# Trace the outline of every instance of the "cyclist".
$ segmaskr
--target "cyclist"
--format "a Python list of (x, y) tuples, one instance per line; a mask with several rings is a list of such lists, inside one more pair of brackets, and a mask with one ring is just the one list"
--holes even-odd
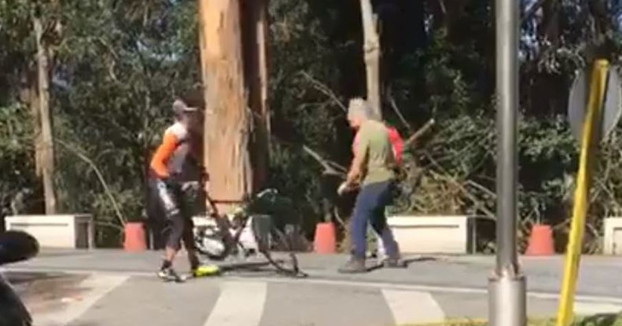
[(173, 269), (174, 258), (181, 248), (182, 241), (187, 252), (192, 275), (198, 276), (200, 264), (194, 243), (192, 217), (197, 198), (193, 192), (197, 187), (190, 186), (200, 184), (206, 176), (202, 163), (201, 129), (203, 102), (197, 98), (176, 99), (173, 104), (174, 123), (165, 130), (162, 142), (151, 159), (149, 172), (149, 186), (151, 194), (155, 197), (153, 203), (159, 205), (167, 220), (171, 226), (171, 230), (166, 241), (165, 254), (161, 267), (157, 274), (162, 279), (168, 281), (184, 281)]

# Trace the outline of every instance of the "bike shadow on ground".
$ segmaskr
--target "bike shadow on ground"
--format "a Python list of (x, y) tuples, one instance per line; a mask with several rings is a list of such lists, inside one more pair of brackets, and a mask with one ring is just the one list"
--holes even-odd
[[(419, 257), (415, 257), (405, 258), (401, 260), (402, 266), (402, 268), (406, 269), (407, 268), (413, 263), (432, 261), (436, 261), (440, 259), (438, 257), (428, 256), (417, 256)], [(378, 261), (373, 264), (372, 265), (367, 267), (367, 271), (372, 271), (380, 269), (385, 267), (381, 261)]]

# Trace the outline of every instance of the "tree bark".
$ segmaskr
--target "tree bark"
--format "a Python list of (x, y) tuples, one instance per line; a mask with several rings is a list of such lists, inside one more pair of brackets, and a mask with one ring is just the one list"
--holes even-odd
[(381, 58), (379, 37), (377, 31), (376, 20), (374, 17), (371, 2), (370, 0), (361, 0), (361, 11), (364, 35), (364, 58), (366, 67), (367, 97), (367, 101), (374, 111), (375, 118), (382, 120), (381, 98), (380, 89), (380, 58)]
[(35, 173), (37, 177), (42, 177), (41, 158), (42, 156), (41, 151), (44, 147), (42, 144), (40, 115), (38, 91), (38, 82), (37, 69), (29, 64), (21, 74), (20, 85), (20, 101), (23, 103), (28, 105), (30, 109), (33, 129), (34, 156), (35, 160)]
[(252, 152), (254, 176), (253, 180), (254, 190), (261, 188), (264, 184), (267, 178), (269, 163), (270, 137), (270, 123), (268, 103), (268, 51), (267, 47), (268, 37), (268, 0), (256, 0), (252, 1), (244, 1), (242, 5), (242, 15), (244, 64), (249, 95), (249, 104), (253, 117), (253, 129)]
[(252, 192), (252, 171), (248, 146), (250, 133), (249, 116), (244, 88), (241, 36), (240, 7), (239, 0), (199, 0), (201, 61), (202, 73), (205, 90), (206, 108), (204, 138), (204, 156), (207, 170), (210, 175), (209, 190), (210, 195), (218, 204), (218, 208), (223, 212), (229, 211), (244, 200)]
[(40, 154), (40, 159), (45, 201), (45, 214), (55, 214), (57, 210), (57, 206), (56, 197), (54, 189), (54, 157), (53, 140), (51, 119), (49, 105), (49, 66), (48, 55), (44, 44), (42, 40), (43, 34), (43, 27), (41, 19), (36, 12), (32, 17), (36, 40), (36, 59), (37, 65), (39, 117), (41, 125), (41, 134), (40, 143), (38, 140), (36, 145), (42, 145), (41, 149), (37, 148)]

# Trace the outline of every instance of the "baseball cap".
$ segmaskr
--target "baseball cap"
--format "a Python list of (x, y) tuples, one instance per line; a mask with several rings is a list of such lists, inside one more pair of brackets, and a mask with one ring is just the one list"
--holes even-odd
[(178, 99), (174, 101), (173, 106), (173, 110), (175, 114), (179, 114), (195, 112), (198, 111), (198, 108), (189, 106), (183, 101), (179, 99)]

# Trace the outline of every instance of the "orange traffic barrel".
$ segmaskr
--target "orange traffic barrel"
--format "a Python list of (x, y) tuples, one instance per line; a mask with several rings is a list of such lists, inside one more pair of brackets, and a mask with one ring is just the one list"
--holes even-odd
[(131, 223), (127, 223), (124, 228), (124, 251), (143, 251), (147, 249), (145, 232), (142, 223), (138, 222)]
[(554, 255), (555, 252), (554, 247), (553, 232), (551, 227), (547, 225), (536, 224), (532, 227), (532, 231), (530, 236), (527, 250), (525, 255), (532, 256), (541, 256)]
[(324, 223), (319, 223), (316, 227), (314, 243), (314, 252), (321, 254), (331, 254), (336, 252), (336, 233), (334, 224), (330, 222), (326, 222)]

